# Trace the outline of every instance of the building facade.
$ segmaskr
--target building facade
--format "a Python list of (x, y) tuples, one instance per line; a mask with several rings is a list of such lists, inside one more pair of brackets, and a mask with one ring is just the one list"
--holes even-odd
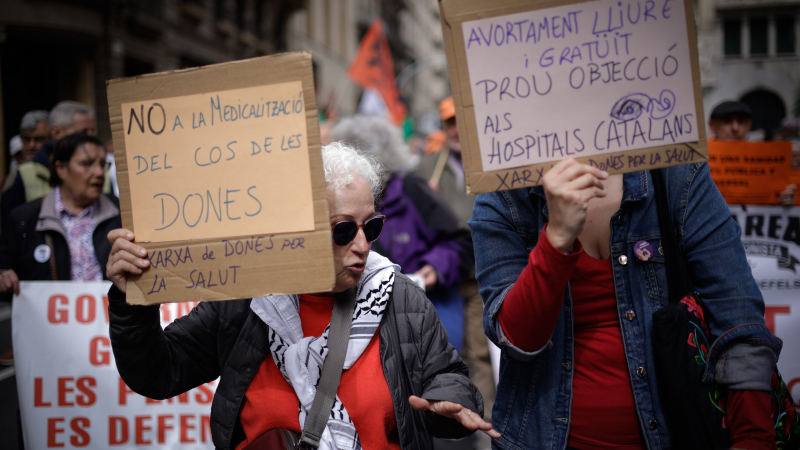
[(697, 0), (695, 4), (703, 97), (706, 115), (718, 104), (726, 100), (739, 100), (748, 104), (753, 111), (753, 130), (762, 130), (767, 140), (776, 131), (784, 117), (795, 117), (800, 115), (798, 100), (800, 96), (800, 0)]
[(306, 5), (304, 0), (3, 0), (0, 5), (0, 142), (5, 150), (9, 138), (17, 133), (22, 115), (29, 110), (38, 109), (50, 110), (58, 101), (78, 100), (96, 109), (98, 135), (106, 140), (111, 138), (105, 87), (106, 80), (155, 72), (186, 68), (259, 56), (287, 50), (286, 27), (289, 17)]

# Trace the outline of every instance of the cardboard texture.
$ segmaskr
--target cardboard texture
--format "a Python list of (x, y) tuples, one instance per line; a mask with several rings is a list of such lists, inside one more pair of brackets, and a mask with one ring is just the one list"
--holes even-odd
[(711, 175), (720, 192), (728, 204), (777, 205), (781, 192), (793, 182), (790, 165), (791, 155), (791, 142), (757, 142), (710, 140), (708, 144)]
[(473, 194), (541, 185), (542, 175), (559, 160), (571, 156), (584, 163), (598, 166), (612, 173), (625, 173), (708, 160), (693, 8), (691, 0), (630, 1), (625, 3), (607, 0), (592, 2), (541, 0), (440, 0), (440, 12), (467, 182), (467, 191)]
[(326, 188), (323, 172), (310, 52), (275, 55), (203, 67), (108, 81), (107, 85), (110, 117), (118, 176), (123, 227), (134, 231), (136, 242), (147, 248), (152, 265), (143, 275), (128, 277), (127, 303), (140, 304), (245, 298), (273, 294), (290, 294), (329, 291), (335, 283)]

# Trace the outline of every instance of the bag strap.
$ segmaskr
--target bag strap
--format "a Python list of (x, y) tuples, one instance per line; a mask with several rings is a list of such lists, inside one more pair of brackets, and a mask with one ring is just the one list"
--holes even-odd
[(336, 294), (328, 339), (328, 353), (325, 360), (314, 400), (306, 421), (298, 447), (304, 449), (316, 450), (319, 446), (321, 436), (328, 421), (339, 385), (348, 344), (355, 302), (355, 286), (341, 293)]
[(677, 235), (669, 208), (666, 184), (663, 175), (663, 169), (649, 170), (653, 181), (661, 239), (661, 247), (663, 248), (668, 285), (669, 303), (677, 303), (687, 295), (693, 293), (693, 287), (685, 261), (681, 252)]
[(57, 281), (58, 277), (55, 259), (55, 248), (53, 242), (52, 237), (49, 233), (45, 232), (45, 240), (46, 244), (50, 249), (50, 254), (49, 263), (51, 274), (52, 280)]

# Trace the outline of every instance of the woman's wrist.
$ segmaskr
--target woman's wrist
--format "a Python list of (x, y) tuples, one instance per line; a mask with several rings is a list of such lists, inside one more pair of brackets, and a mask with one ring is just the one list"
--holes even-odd
[(570, 254), (574, 251), (575, 237), (566, 236), (558, 232), (557, 228), (555, 228), (548, 224), (545, 229), (545, 233), (548, 240), (555, 249), (565, 254)]

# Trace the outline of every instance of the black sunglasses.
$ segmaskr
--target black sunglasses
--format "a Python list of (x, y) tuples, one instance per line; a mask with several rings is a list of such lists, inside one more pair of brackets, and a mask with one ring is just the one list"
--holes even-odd
[(332, 225), (332, 232), (333, 240), (336, 245), (343, 246), (348, 244), (354, 240), (358, 232), (359, 228), (363, 229), (366, 240), (370, 243), (378, 239), (382, 231), (386, 217), (383, 215), (376, 215), (363, 223), (363, 225), (358, 225), (352, 221), (341, 221)]

